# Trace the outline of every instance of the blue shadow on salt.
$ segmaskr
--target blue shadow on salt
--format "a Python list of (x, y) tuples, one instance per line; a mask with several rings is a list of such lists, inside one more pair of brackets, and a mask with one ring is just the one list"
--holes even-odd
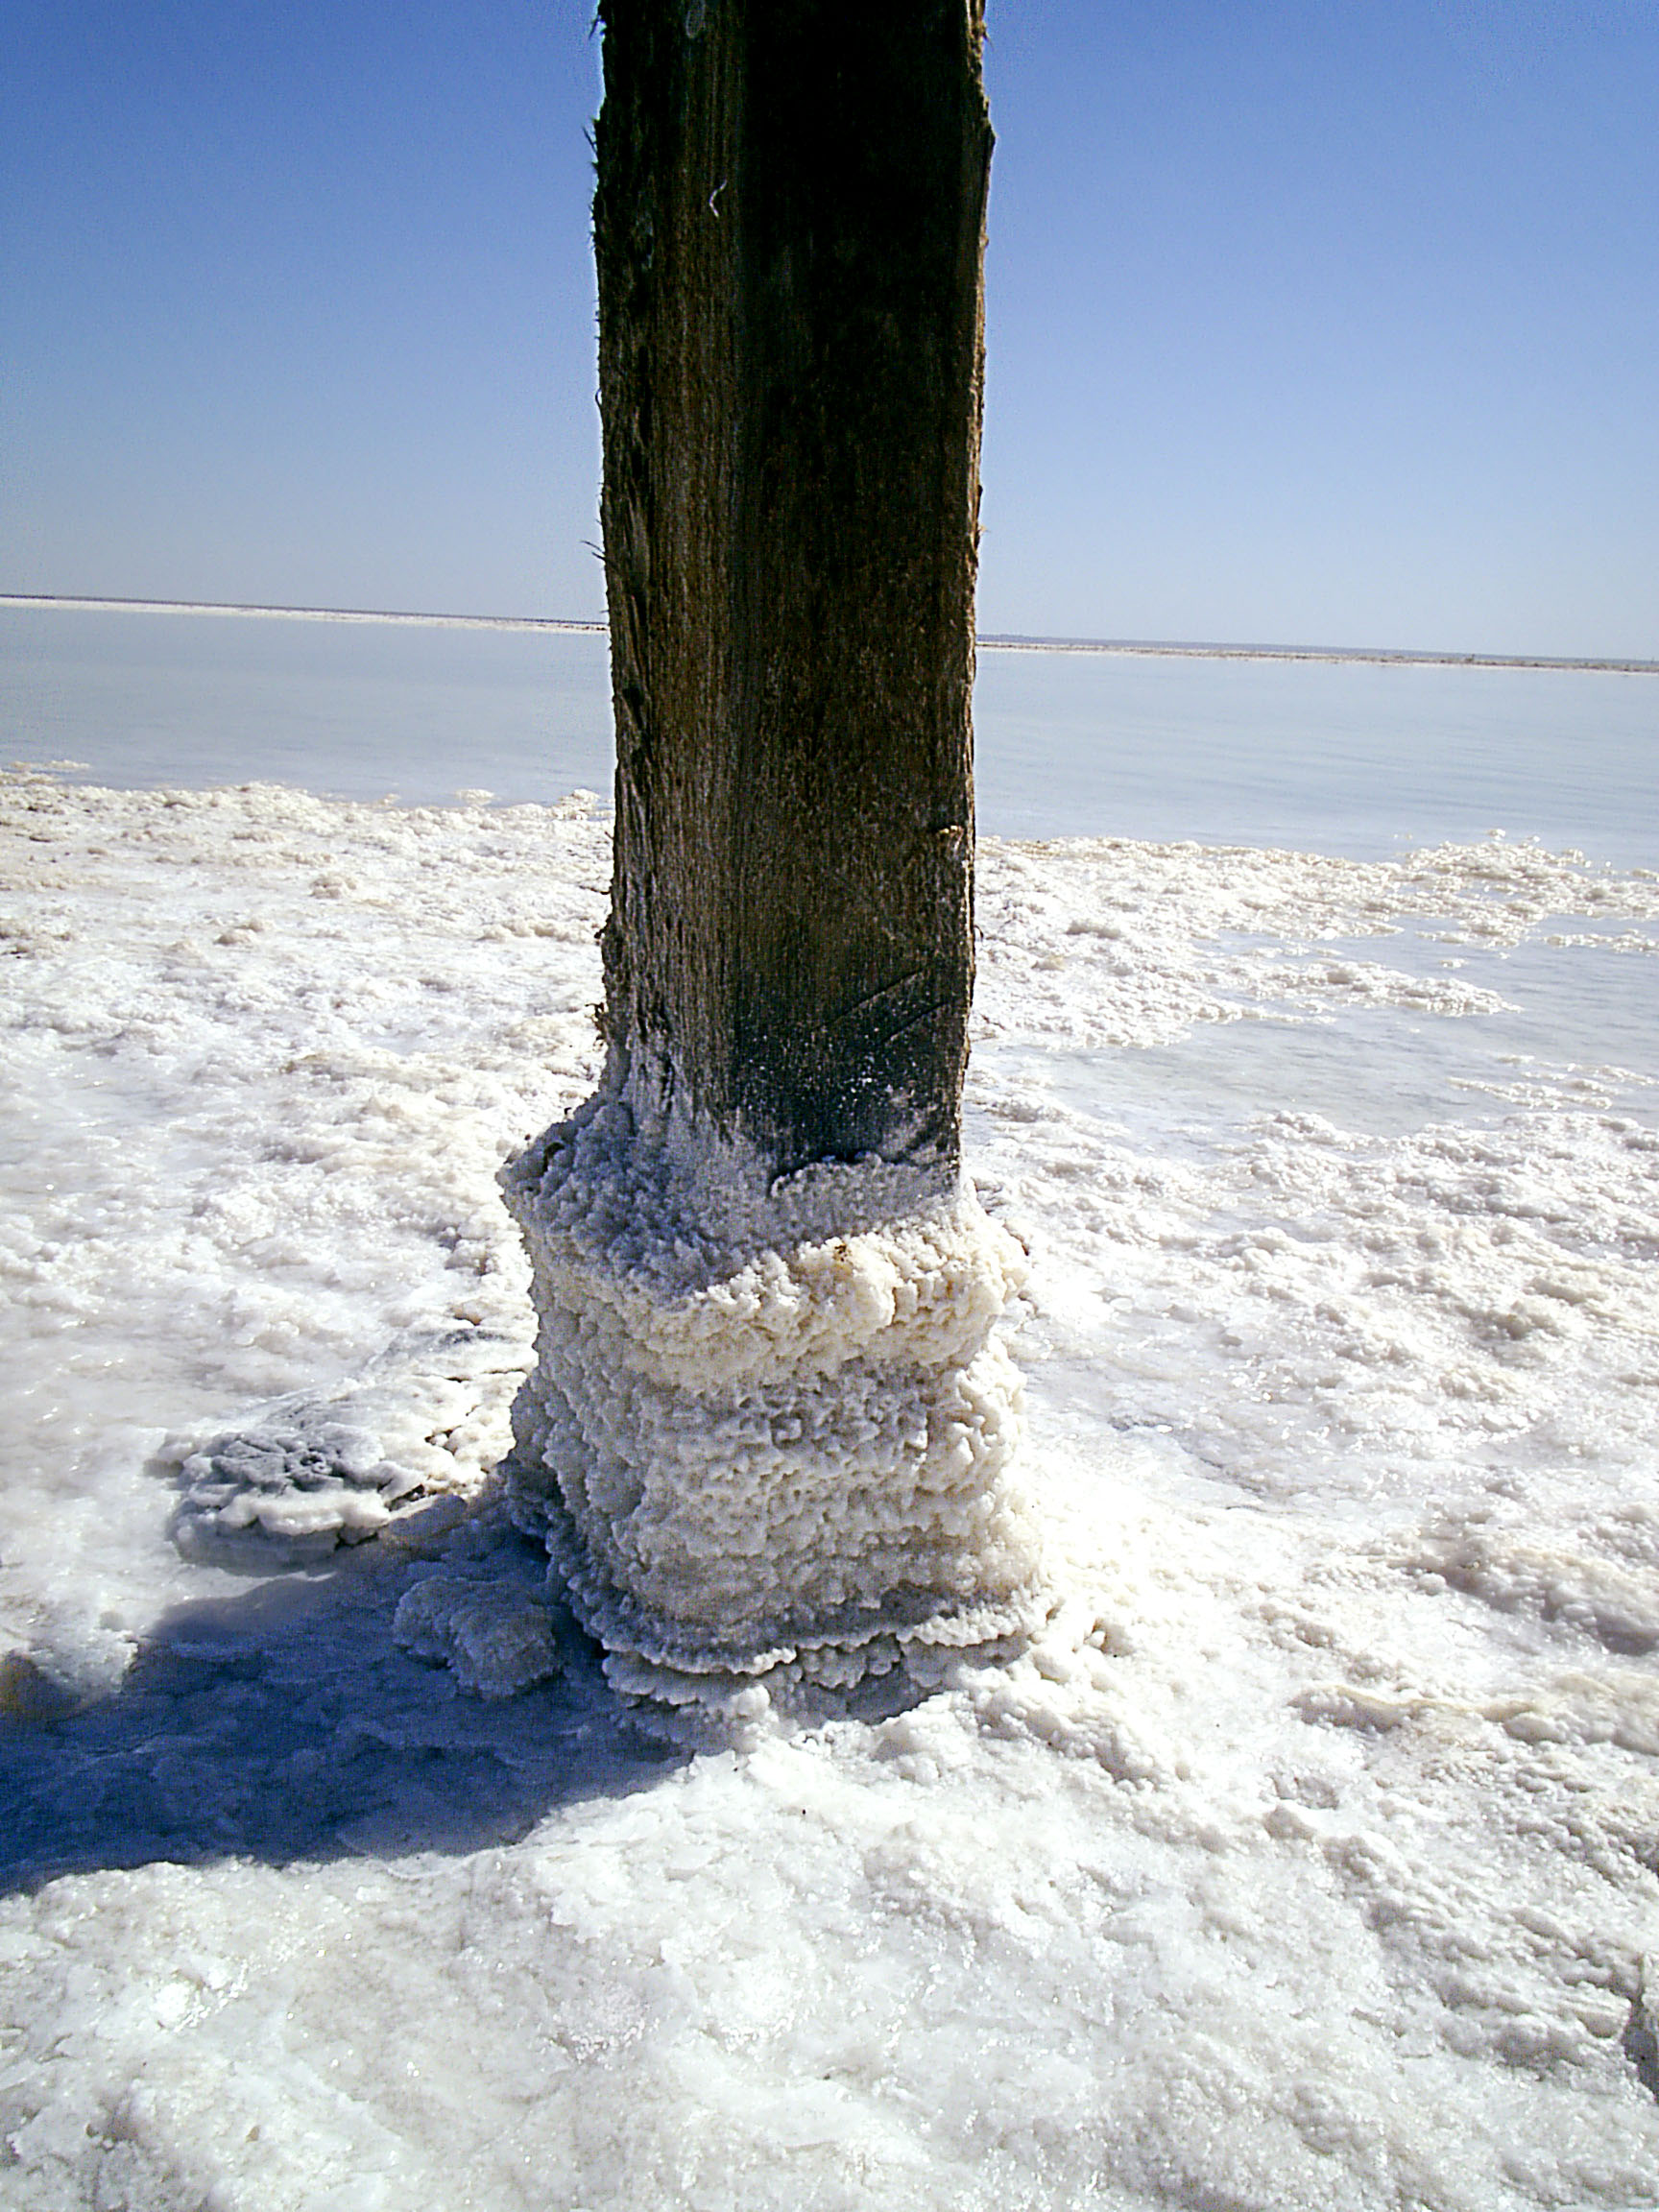
[[(469, 1573), (379, 1552), (336, 1553), (328, 1570), (264, 1582), (243, 1596), (177, 1608), (160, 1621), (116, 1693), (78, 1711), (44, 1679), (14, 1674), (0, 1729), (0, 1891), (12, 1892), (69, 1872), (242, 1857), (276, 1864), (361, 1855), (460, 1854), (518, 1839), (556, 1808), (645, 1788), (678, 1760), (659, 1742), (639, 1732), (602, 1680), (594, 1652), (565, 1615), (552, 1613), (559, 1672), (499, 1701), (465, 1695), (449, 1668), (422, 1663), (393, 1635), (400, 1599), (468, 1585)], [(539, 1550), (504, 1534), (473, 1568), (480, 1592), (517, 1581), (525, 1599), (541, 1592), (545, 1563)]]

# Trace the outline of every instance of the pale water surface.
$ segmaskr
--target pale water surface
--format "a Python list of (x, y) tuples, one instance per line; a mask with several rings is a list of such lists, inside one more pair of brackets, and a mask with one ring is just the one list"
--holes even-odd
[[(1105, 835), (1293, 846), (1362, 856), (1493, 830), (1580, 846), (1593, 857), (1625, 865), (1659, 860), (1659, 675), (1123, 658), (984, 650), (975, 695), (980, 828), (1010, 836)], [(464, 789), (486, 789), (504, 801), (549, 801), (575, 787), (610, 793), (612, 756), (607, 650), (602, 637), (55, 610), (0, 610), (0, 709), (12, 756), (82, 760), (98, 780), (127, 787), (270, 779), (345, 796), (443, 804)]]

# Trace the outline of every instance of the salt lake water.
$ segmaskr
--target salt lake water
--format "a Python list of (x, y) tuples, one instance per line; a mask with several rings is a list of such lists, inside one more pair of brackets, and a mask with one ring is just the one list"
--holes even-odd
[[(1573, 846), (1622, 867), (1659, 860), (1659, 674), (1133, 658), (985, 649), (975, 695), (979, 827), (1006, 836), (1107, 835), (1298, 847), (1366, 857), (1494, 830)], [(610, 793), (612, 750), (607, 648), (602, 636), (0, 607), (0, 727), (13, 755), (81, 760), (92, 777), (125, 788), (271, 779), (350, 797), (445, 804), (460, 790), (486, 789), (504, 802), (548, 802), (576, 787)]]
[[(1009, 1343), (1027, 1379), (1029, 1480), (1049, 1532), (1054, 1612), (1028, 1654), (951, 1673), (908, 1704), (685, 1756), (613, 1695), (488, 1486), (532, 1333), (524, 1262), (493, 1180), (502, 1159), (592, 1088), (609, 813), (609, 745), (602, 639), (113, 613), (1, 611), (8, 755), (84, 766), (15, 772), (0, 785), (0, 1349), (10, 1380), (0, 1467), (0, 2196), (25, 2212), (679, 2212), (1520, 2211), (1659, 2205), (1659, 677), (984, 654), (979, 680), (979, 977), (965, 1139), (979, 1195), (1032, 1261)], [(277, 1417), (370, 1433), (424, 1494), (359, 1547), (207, 1544), (191, 1454)], [(396, 1629), (405, 1606), (475, 1629), (471, 1674)]]

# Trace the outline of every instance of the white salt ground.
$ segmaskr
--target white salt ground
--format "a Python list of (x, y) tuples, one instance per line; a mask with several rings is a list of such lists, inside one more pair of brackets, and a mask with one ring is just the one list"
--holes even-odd
[(1092, 842), (983, 848), (981, 992), (968, 1135), (980, 1199), (1032, 1256), (1013, 1349), (1027, 1372), (1030, 1478), (1048, 1518), (1060, 1611), (1026, 1658), (957, 1671), (909, 1707), (679, 1759), (620, 1709), (487, 1484), (532, 1341), (525, 1267), (493, 1177), (501, 1160), (591, 1089), (608, 827), (596, 806), (398, 810), (278, 791), (115, 793), (20, 775), (5, 790), (0, 1330), (12, 1378), (1, 1477), (0, 2200), (30, 2212), (957, 2208), (1649, 2206), (1659, 2203), (1659, 1295), (1652, 977), (1659, 880), (1494, 842), (1366, 864), (1285, 853)]

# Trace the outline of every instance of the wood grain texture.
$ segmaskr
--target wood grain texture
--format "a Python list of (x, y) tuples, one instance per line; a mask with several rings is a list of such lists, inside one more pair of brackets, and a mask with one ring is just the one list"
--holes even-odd
[(606, 947), (607, 1028), (625, 1076), (753, 1141), (780, 1170), (876, 1154), (954, 1168), (973, 973), (971, 700), (982, 360), (981, 264), (991, 135), (979, 76), (979, 0), (604, 0), (605, 98), (596, 136), (603, 507), (617, 737), (615, 868)]

